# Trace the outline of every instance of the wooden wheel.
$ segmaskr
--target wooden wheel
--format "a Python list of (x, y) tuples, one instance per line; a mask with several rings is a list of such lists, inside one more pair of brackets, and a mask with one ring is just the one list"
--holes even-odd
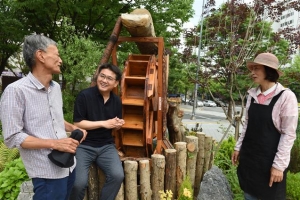
[(153, 143), (155, 119), (155, 112), (157, 109), (157, 103), (153, 105), (153, 98), (155, 103), (157, 102), (155, 92), (156, 94), (155, 85), (157, 82), (157, 72), (155, 62), (155, 55), (130, 55), (126, 63), (125, 69), (123, 73), (123, 78), (121, 82), (122, 93), (121, 97), (122, 103), (122, 111), (125, 122), (121, 130), (121, 145), (126, 157), (150, 157), (153, 150)]
[(147, 110), (148, 108), (146, 119), (146, 128), (145, 126), (146, 133), (147, 153), (148, 157), (150, 157), (153, 152), (154, 149), (153, 140), (156, 136), (156, 129), (157, 131), (156, 124), (156, 113), (158, 105), (157, 83), (158, 80), (157, 73), (156, 59), (153, 55), (152, 58), (151, 62), (147, 71), (148, 82), (147, 83)]

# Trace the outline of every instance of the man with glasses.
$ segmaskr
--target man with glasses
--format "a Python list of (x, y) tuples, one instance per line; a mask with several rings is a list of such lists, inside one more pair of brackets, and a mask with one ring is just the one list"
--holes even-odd
[(100, 198), (102, 200), (114, 200), (119, 190), (124, 178), (123, 168), (116, 149), (112, 135), (112, 130), (114, 129), (119, 130), (124, 123), (122, 116), (122, 106), (120, 98), (111, 91), (117, 87), (121, 79), (122, 74), (119, 68), (111, 64), (104, 64), (99, 67), (96, 78), (96, 86), (85, 89), (79, 93), (75, 101), (73, 121), (75, 125), (88, 131), (86, 139), (78, 147), (76, 153), (77, 164), (76, 169), (76, 180), (71, 195), (71, 200), (81, 200), (84, 198), (85, 192), (88, 182), (88, 178), (89, 168), (94, 161), (100, 169), (104, 172), (106, 179), (105, 183), (101, 191)]

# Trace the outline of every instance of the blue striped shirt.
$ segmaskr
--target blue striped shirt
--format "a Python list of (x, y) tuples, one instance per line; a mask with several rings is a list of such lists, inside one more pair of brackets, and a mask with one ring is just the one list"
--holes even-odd
[[(27, 76), (7, 86), (2, 95), (0, 101), (0, 119), (2, 123), (4, 142), (10, 148), (18, 147), (29, 178), (37, 178), (56, 179), (65, 177), (69, 175), (69, 168), (61, 168), (55, 165), (49, 160), (48, 155), (51, 151), (51, 149), (25, 149), (20, 146), (27, 136), (31, 136), (44, 139), (58, 139), (67, 137), (64, 124), (64, 120), (62, 106), (62, 97), (60, 87), (58, 83), (52, 80), (48, 89), (46, 89), (30, 72)], [(70, 169), (73, 170), (76, 164)]]

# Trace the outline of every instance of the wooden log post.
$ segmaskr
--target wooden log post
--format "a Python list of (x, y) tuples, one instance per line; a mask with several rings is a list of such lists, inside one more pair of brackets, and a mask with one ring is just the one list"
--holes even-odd
[(125, 199), (128, 200), (138, 199), (137, 182), (137, 173), (138, 165), (137, 161), (133, 161), (127, 160), (125, 161), (124, 162), (125, 181)]
[(173, 145), (175, 145), (176, 152), (176, 159), (177, 164), (176, 175), (177, 181), (176, 188), (177, 194), (174, 196), (178, 196), (179, 194), (180, 187), (182, 183), (185, 178), (186, 174), (186, 159), (187, 155), (186, 142), (177, 142)]
[(125, 196), (124, 198), (124, 183), (122, 183), (118, 193), (115, 199), (116, 200), (124, 200)]
[(209, 166), (208, 170), (209, 168), (210, 170), (214, 162), (215, 148), (214, 149), (215, 145), (215, 139), (212, 140), (211, 154), (210, 159)]
[(203, 175), (204, 162), (205, 156), (205, 148), (204, 150), (205, 142), (205, 134), (202, 132), (197, 132), (196, 137), (197, 135), (198, 141), (198, 147), (199, 149), (197, 157), (196, 166), (196, 174), (195, 178), (194, 193), (194, 197), (197, 196), (200, 190), (200, 187)]
[(84, 200), (89, 200), (88, 197), (88, 190), (86, 188), (85, 193), (85, 195), (83, 199)]
[(165, 158), (163, 155), (159, 154), (155, 154), (151, 155), (151, 157), (152, 162), (151, 165), (151, 176), (152, 194), (152, 199), (155, 200), (160, 200), (160, 196), (159, 191), (164, 191), (164, 183), (165, 165)]
[(203, 175), (209, 170), (209, 166), (211, 154), (212, 148), (212, 137), (210, 136), (205, 136), (205, 153), (204, 164)]
[[(89, 172), (88, 189), (87, 195), (88, 195), (87, 199), (90, 200), (98, 200), (99, 198), (100, 191), (99, 191), (98, 174), (98, 168), (94, 162), (90, 167)], [(77, 173), (79, 173), (78, 171)]]
[(174, 149), (166, 149), (165, 152), (166, 163), (165, 178), (165, 190), (169, 190), (173, 192), (172, 200), (174, 199), (174, 195), (177, 194), (176, 187), (176, 169), (177, 165), (176, 160), (176, 152), (178, 152)]
[(141, 200), (151, 200), (152, 193), (150, 181), (150, 171), (149, 160), (141, 160), (139, 161), (140, 179), (140, 192)]
[(98, 167), (97, 166), (98, 172), (98, 180), (99, 190), (99, 194), (101, 194), (102, 189), (106, 181), (106, 177), (103, 171)]
[(195, 136), (186, 136), (187, 150), (187, 174), (189, 177), (191, 182), (192, 188), (194, 188), (195, 182), (196, 165), (198, 149), (198, 138)]

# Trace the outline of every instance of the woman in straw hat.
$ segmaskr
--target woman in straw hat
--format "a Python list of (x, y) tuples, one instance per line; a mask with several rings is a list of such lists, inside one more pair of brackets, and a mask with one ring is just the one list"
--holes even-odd
[(231, 160), (234, 165), (239, 163), (237, 171), (239, 182), (244, 194), (246, 200), (282, 200), (286, 199), (286, 173), (290, 158), (290, 152), (296, 137), (296, 130), (298, 119), (298, 106), (296, 97), (294, 93), (277, 82), (278, 78), (283, 74), (278, 70), (279, 62), (276, 56), (270, 53), (261, 53), (255, 58), (253, 62), (247, 62), (247, 66), (251, 73), (251, 77), (258, 87), (250, 89), (247, 101), (245, 123), (241, 134), (235, 146)]

